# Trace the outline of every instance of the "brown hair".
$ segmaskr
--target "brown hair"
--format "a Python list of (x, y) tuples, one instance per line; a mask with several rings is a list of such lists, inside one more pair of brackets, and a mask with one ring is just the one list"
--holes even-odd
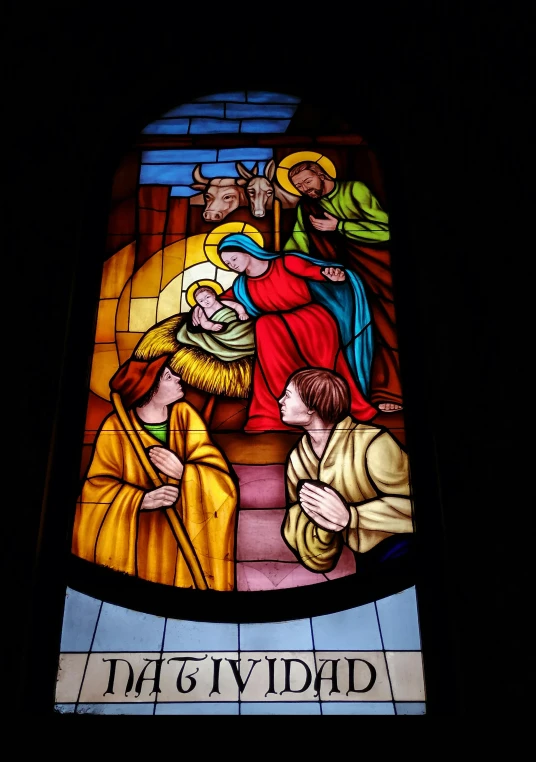
[(291, 179), (300, 172), (307, 170), (314, 172), (318, 176), (324, 176), (329, 179), (333, 179), (317, 162), (311, 161), (306, 161), (295, 165), (290, 169), (288, 175), (290, 180)]
[(193, 296), (194, 300), (200, 293), (204, 292), (213, 293), (217, 298), (217, 292), (213, 288), (206, 286), (201, 286), (194, 291)]
[(316, 412), (322, 420), (327, 423), (336, 424), (350, 413), (350, 394), (348, 385), (345, 379), (338, 374), (326, 369), (304, 369), (298, 371), (290, 377), (288, 383), (292, 382), (305, 405)]

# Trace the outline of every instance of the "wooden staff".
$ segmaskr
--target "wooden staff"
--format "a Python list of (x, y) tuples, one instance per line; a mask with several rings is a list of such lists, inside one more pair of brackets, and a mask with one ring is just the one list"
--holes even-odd
[[(164, 512), (176, 541), (183, 556), (190, 572), (196, 589), (208, 590), (208, 585), (194, 547), (180, 516), (173, 506), (165, 509)], [(132, 411), (128, 416), (120, 397), (116, 392), (112, 392), (111, 399), (116, 412), (142, 466), (156, 488), (165, 485), (154, 468), (144, 449)]]
[(274, 227), (274, 251), (277, 252), (280, 250), (280, 227), (281, 205), (281, 201), (275, 197), (273, 203)]

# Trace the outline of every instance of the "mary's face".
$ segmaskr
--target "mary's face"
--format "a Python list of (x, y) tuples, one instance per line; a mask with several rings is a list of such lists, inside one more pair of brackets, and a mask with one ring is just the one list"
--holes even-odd
[(240, 251), (226, 250), (221, 253), (221, 258), (225, 265), (236, 272), (244, 272), (249, 264), (251, 259), (250, 255)]

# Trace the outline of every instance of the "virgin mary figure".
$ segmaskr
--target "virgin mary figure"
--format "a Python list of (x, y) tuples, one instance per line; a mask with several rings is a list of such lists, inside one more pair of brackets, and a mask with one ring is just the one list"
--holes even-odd
[(368, 400), (373, 344), (371, 315), (364, 288), (359, 276), (335, 262), (327, 263), (298, 252), (273, 253), (265, 250), (246, 234), (238, 233), (225, 236), (218, 245), (218, 253), (225, 268), (239, 273), (231, 288), (220, 295), (221, 299), (233, 300), (243, 305), (250, 317), (254, 319), (256, 355), (248, 414), (244, 430), (251, 433), (266, 431), (290, 430), (281, 420), (278, 403), (290, 375), (299, 369), (309, 367), (326, 368), (340, 373), (348, 382), (351, 395), (351, 412), (360, 422), (369, 422), (379, 413)]

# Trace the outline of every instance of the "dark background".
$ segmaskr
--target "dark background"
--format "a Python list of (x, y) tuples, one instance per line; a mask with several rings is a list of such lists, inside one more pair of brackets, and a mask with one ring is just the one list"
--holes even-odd
[(528, 289), (533, 251), (532, 90), (529, 4), (463, 3), (382, 6), (376, 13), (355, 6), (323, 7), (318, 15), (304, 4), (294, 18), (290, 9), (213, 8), (164, 3), (152, 6), (52, 2), (35, 8), (9, 2), (4, 16), (3, 73), (7, 91), (3, 121), (6, 195), (4, 231), (4, 410), (12, 414), (5, 441), (4, 542), (4, 587), (8, 609), (3, 628), (12, 710), (51, 716), (61, 627), (69, 519), (77, 483), (87, 387), (100, 269), (86, 264), (102, 257), (113, 171), (141, 128), (166, 110), (201, 94), (234, 89), (267, 89), (296, 94), (313, 104), (344, 113), (373, 148), (384, 171), (387, 206), (391, 214), (393, 263), (406, 400), (407, 439), (419, 512), (422, 570), (418, 590), (430, 715), (514, 715), (523, 710), (530, 592), (522, 590), (530, 524), (534, 462), (530, 423), (533, 401)]

